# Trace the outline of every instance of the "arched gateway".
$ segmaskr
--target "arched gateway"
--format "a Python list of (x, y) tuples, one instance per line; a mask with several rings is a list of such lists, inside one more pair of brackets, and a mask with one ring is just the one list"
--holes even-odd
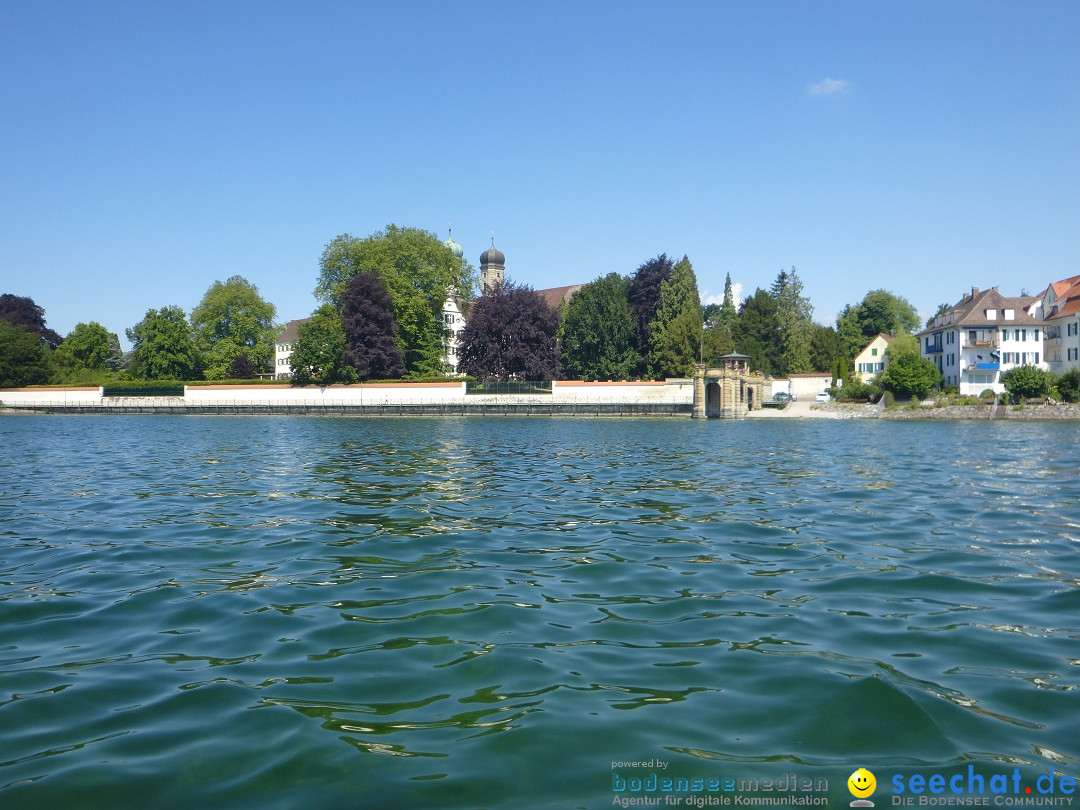
[(697, 418), (743, 418), (749, 411), (761, 408), (764, 400), (764, 377), (759, 373), (750, 373), (749, 368), (750, 357), (731, 353), (720, 358), (721, 365), (715, 368), (708, 368), (703, 363), (695, 366), (693, 406), (692, 417)]

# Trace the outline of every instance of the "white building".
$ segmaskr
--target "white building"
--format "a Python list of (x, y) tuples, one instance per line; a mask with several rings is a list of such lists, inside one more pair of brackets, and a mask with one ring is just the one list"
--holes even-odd
[(455, 290), (451, 289), (443, 307), (443, 319), (445, 331), (444, 338), (444, 362), (449, 368), (449, 374), (458, 374), (458, 354), (461, 344), (461, 333), (465, 326), (466, 320), (461, 308), (462, 301), (458, 298)]
[(855, 373), (862, 382), (869, 383), (875, 376), (883, 371), (886, 366), (885, 350), (888, 346), (891, 337), (879, 332), (859, 353), (854, 359)]
[(304, 318), (287, 322), (285, 329), (276, 339), (273, 374), (276, 379), (290, 379), (292, 375), (290, 360), (299, 325), (308, 322), (312, 318)]
[(1016, 366), (1031, 365), (1043, 369), (1047, 368), (1044, 345), (1046, 323), (1039, 316), (1040, 297), (1003, 297), (996, 286), (984, 292), (973, 286), (972, 291), (946, 312), (936, 316), (932, 325), (918, 334), (921, 356), (934, 362), (943, 376), (944, 386), (958, 386), (960, 394), (977, 396), (988, 389), (1001, 393), (1005, 390), (1000, 374)]
[(1040, 296), (1037, 304), (1038, 312), (1045, 321), (1045, 359), (1049, 370), (1060, 375), (1072, 369), (1080, 368), (1080, 276), (1075, 276), (1051, 284)]

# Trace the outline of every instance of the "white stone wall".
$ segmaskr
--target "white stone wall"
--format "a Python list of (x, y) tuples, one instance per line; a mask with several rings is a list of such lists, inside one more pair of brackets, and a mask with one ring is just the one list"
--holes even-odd
[(386, 405), (493, 404), (515, 403), (526, 404), (568, 403), (583, 404), (601, 403), (610, 404), (690, 404), (693, 400), (693, 382), (689, 378), (664, 382), (612, 383), (590, 383), (578, 381), (554, 381), (551, 394), (522, 395), (518, 394), (466, 395), (466, 382), (426, 383), (382, 383), (324, 387), (295, 387), (283, 384), (256, 386), (232, 386), (224, 385), (186, 386), (184, 397), (141, 397), (103, 398), (101, 388), (0, 390), (0, 403), (11, 406), (62, 407), (83, 405), (142, 407), (167, 406), (327, 405), (380, 406)]
[(77, 388), (44, 388), (6, 389), (0, 390), (0, 403), (13, 406), (18, 405), (28, 405), (52, 407), (58, 406), (63, 407), (80, 404), (97, 405), (102, 402), (102, 388), (79, 387)]

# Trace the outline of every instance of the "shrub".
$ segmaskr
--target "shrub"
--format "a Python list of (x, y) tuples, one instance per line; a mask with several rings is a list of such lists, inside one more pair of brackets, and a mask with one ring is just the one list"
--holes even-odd
[(1001, 380), (1010, 394), (1019, 399), (1040, 398), (1046, 397), (1056, 381), (1056, 376), (1045, 370), (1029, 365), (1022, 365), (1008, 370), (1001, 375)]
[(902, 396), (922, 398), (941, 382), (941, 374), (934, 363), (912, 354), (904, 354), (893, 359), (889, 366), (882, 374), (882, 386), (891, 392)]
[(1058, 392), (1062, 401), (1070, 403), (1080, 402), (1080, 369), (1071, 369), (1063, 374), (1057, 382), (1057, 386)]
[(828, 392), (836, 399), (867, 400), (880, 394), (880, 388), (874, 385), (865, 383), (857, 378), (850, 378), (842, 389), (829, 390)]

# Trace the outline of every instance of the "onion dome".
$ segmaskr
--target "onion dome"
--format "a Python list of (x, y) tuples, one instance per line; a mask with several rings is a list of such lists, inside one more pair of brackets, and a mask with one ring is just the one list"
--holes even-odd
[(505, 266), (505, 255), (495, 247), (492, 240), (492, 247), (481, 255), (480, 262), (483, 265)]
[(444, 245), (449, 248), (455, 257), (459, 259), (463, 258), (464, 254), (462, 246), (455, 242), (452, 238), (452, 232), (451, 230)]

